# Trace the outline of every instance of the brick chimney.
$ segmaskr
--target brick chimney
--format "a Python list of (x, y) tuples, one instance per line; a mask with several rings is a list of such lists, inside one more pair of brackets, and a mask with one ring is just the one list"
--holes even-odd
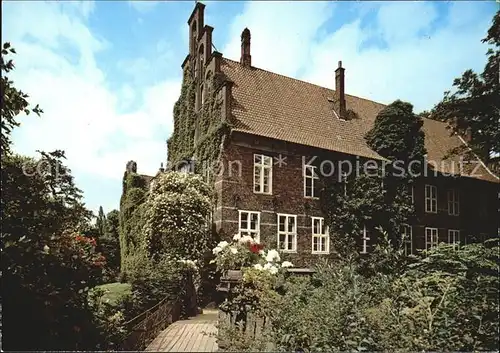
[(345, 90), (345, 77), (344, 73), (345, 69), (342, 66), (342, 61), (338, 61), (338, 67), (335, 71), (335, 106), (336, 112), (341, 119), (346, 119), (346, 113)]
[(240, 63), (245, 67), (250, 67), (251, 65), (250, 45), (250, 41), (251, 37), (250, 32), (248, 28), (245, 28), (242, 33), (241, 36), (241, 54)]

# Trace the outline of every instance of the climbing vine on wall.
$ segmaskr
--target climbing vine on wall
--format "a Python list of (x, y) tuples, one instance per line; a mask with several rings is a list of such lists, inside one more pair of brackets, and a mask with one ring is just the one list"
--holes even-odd
[(144, 222), (144, 202), (146, 198), (147, 188), (147, 184), (143, 177), (137, 174), (136, 164), (132, 161), (128, 163), (126, 171), (123, 178), (123, 189), (120, 204), (120, 239), (121, 271), (126, 272), (125, 266), (127, 258), (139, 246), (142, 235), (142, 229)]
[[(414, 210), (409, 191), (413, 179), (411, 174), (400, 173), (408, 167), (410, 161), (422, 160), (425, 153), (424, 140), (424, 134), (422, 130), (422, 120), (415, 115), (411, 104), (397, 100), (382, 110), (377, 116), (374, 126), (366, 135), (367, 144), (375, 151), (390, 161), (385, 167), (381, 168), (384, 162), (378, 161), (378, 175), (366, 175), (363, 169), (348, 180), (347, 186), (344, 193), (344, 183), (337, 182), (333, 179), (324, 181), (325, 186), (321, 198), (322, 207), (327, 217), (327, 222), (334, 237), (332, 241), (332, 247), (344, 256), (355, 251), (355, 239), (359, 239), (365, 227), (374, 235), (382, 235), (374, 229), (380, 227), (389, 233), (389, 238), (393, 244), (400, 244), (401, 225), (410, 221), (414, 215)], [(416, 174), (419, 170), (412, 169)]]
[(188, 160), (194, 157), (197, 161), (195, 172), (202, 173), (205, 166), (213, 166), (218, 160), (222, 142), (230, 130), (230, 124), (222, 119), (222, 102), (221, 79), (220, 74), (213, 75), (211, 72), (207, 73), (204, 83), (204, 101), (201, 108), (198, 112), (195, 111), (196, 89), (196, 83), (192, 77), (190, 70), (185, 70), (181, 94), (174, 107), (174, 133), (167, 143), (169, 164), (174, 167), (184, 160)]

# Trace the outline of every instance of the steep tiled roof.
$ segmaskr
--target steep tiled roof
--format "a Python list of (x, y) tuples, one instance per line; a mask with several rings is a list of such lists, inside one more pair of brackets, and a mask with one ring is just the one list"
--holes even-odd
[[(378, 113), (386, 105), (346, 94), (346, 108), (355, 112), (357, 116), (347, 122), (337, 118), (333, 108), (334, 90), (329, 89), (253, 67), (244, 67), (237, 62), (224, 58), (222, 62), (221, 69), (227, 79), (233, 82), (232, 95), (232, 113), (234, 120), (234, 130), (343, 153), (376, 159), (384, 159), (367, 145), (364, 136), (371, 128)], [(444, 123), (424, 118), (425, 145), (428, 152), (428, 160), (438, 161), (438, 171), (449, 172), (452, 161), (459, 161), (459, 156), (445, 161), (444, 158), (450, 150), (465, 143), (457, 136), (452, 136)], [(493, 175), (482, 165), (476, 178), (498, 182), (498, 178)]]

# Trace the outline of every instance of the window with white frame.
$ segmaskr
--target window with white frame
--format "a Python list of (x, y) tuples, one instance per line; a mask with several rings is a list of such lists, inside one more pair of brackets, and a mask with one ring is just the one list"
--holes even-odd
[(405, 255), (412, 255), (413, 253), (413, 243), (412, 232), (412, 228), (410, 225), (404, 224), (403, 227), (403, 237), (404, 251)]
[(304, 164), (303, 166), (304, 186), (304, 197), (316, 198), (319, 196), (318, 191), (318, 186), (319, 178), (316, 172), (317, 167), (316, 166)]
[(426, 227), (425, 230), (425, 250), (429, 250), (438, 245), (438, 230), (439, 229), (435, 228)]
[(258, 241), (260, 240), (260, 212), (250, 211), (243, 211), (239, 210), (239, 234), (242, 236), (248, 235)]
[(459, 204), (460, 206), (459, 199), (459, 195), (458, 191), (454, 189), (450, 189), (447, 193), (448, 207), (448, 214), (451, 215), (458, 216), (459, 214)]
[(425, 185), (425, 212), (430, 213), (437, 213), (437, 187), (433, 185)]
[(364, 254), (368, 253), (368, 248), (369, 244), (368, 243), (370, 239), (369, 233), (366, 227), (366, 226), (363, 227), (362, 242), (362, 249), (361, 253)]
[(458, 230), (449, 229), (448, 232), (448, 243), (454, 246), (453, 247), (454, 249), (458, 248), (458, 246), (460, 239), (460, 231)]
[(254, 154), (254, 192), (257, 193), (272, 194), (272, 167), (273, 161), (272, 157), (259, 154)]
[(277, 215), (278, 221), (278, 249), (285, 252), (295, 252), (297, 247), (297, 215), (279, 214)]
[(324, 218), (320, 217), (312, 217), (312, 253), (329, 253), (329, 234), (328, 227), (324, 223)]

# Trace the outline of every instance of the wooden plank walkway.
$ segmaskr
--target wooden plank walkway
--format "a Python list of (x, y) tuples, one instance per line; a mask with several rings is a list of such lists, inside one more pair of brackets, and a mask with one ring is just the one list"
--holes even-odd
[(187, 320), (181, 320), (173, 323), (159, 334), (155, 339), (146, 349), (146, 351), (163, 352), (217, 352), (218, 349), (215, 337), (210, 334), (214, 334), (218, 331), (215, 326), (218, 318), (218, 310), (204, 309), (202, 314)]

